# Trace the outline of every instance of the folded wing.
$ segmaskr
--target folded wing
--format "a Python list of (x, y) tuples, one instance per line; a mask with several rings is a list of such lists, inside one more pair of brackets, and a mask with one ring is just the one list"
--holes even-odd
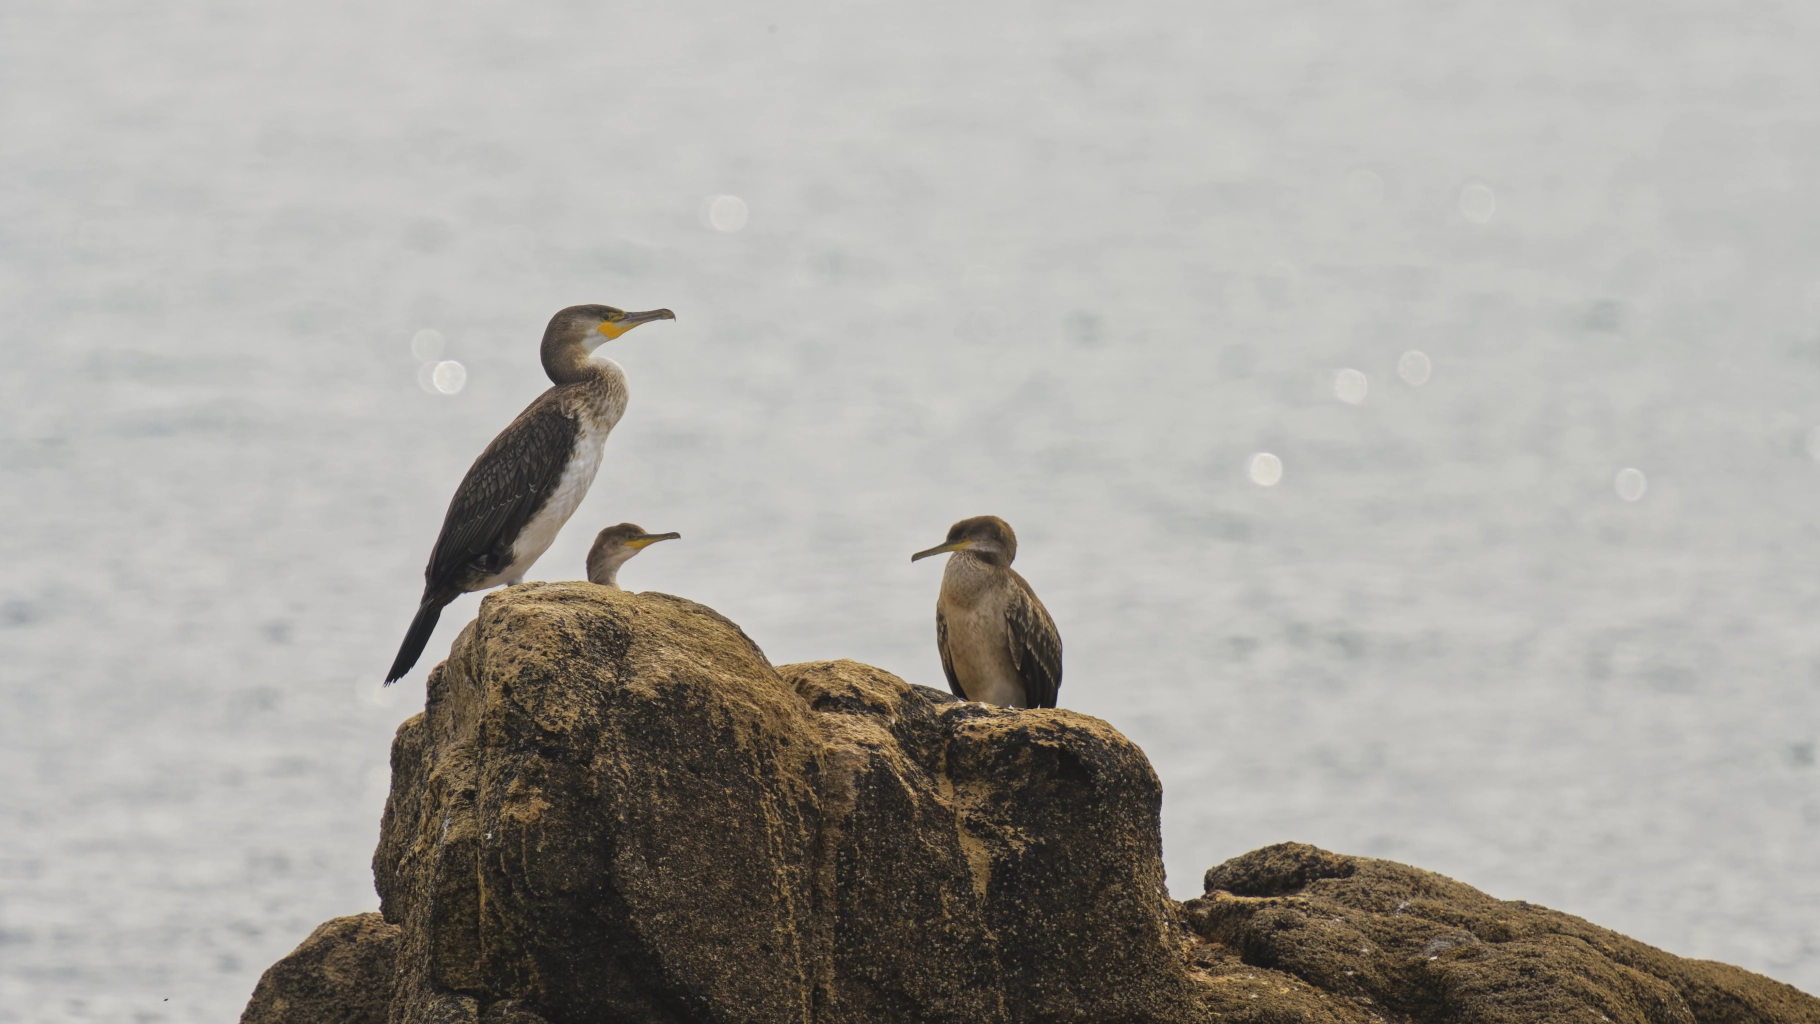
[(1017, 586), (1006, 610), (1007, 637), (1014, 668), (1024, 687), (1027, 705), (1036, 708), (1055, 708), (1062, 677), (1062, 645), (1058, 630), (1046, 609), (1023, 578), (1013, 570), (1011, 574)]
[(943, 669), (952, 693), (964, 700), (969, 699), (959, 682), (954, 668), (949, 646), (949, 637), (947, 624), (944, 616), (938, 606), (936, 622), (938, 646)]
[(554, 399), (535, 402), (493, 440), (471, 466), (452, 499), (425, 572), (426, 594), (465, 591), (471, 584), (504, 571), (512, 562), (512, 546), (526, 525), (554, 492), (572, 456), (580, 426)]

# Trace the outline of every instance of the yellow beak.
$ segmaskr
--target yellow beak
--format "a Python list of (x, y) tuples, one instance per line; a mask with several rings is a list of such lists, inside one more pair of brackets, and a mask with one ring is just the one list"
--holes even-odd
[(971, 545), (971, 540), (963, 540), (943, 544), (914, 554), (911, 558), (912, 562), (938, 554), (961, 550)]
[(651, 544), (661, 541), (675, 539), (680, 539), (680, 534), (675, 532), (660, 534), (649, 534), (626, 541), (626, 546), (639, 550)]
[(675, 314), (666, 308), (649, 311), (626, 313), (617, 320), (602, 322), (596, 330), (609, 339), (615, 339), (639, 325), (656, 320), (675, 320)]

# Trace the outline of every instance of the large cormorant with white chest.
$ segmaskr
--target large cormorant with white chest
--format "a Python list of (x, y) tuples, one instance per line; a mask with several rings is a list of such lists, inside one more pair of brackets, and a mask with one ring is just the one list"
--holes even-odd
[(626, 410), (627, 392), (625, 372), (613, 360), (589, 358), (595, 348), (645, 322), (675, 319), (668, 308), (634, 313), (605, 305), (578, 305), (561, 310), (550, 320), (541, 344), (541, 364), (553, 384), (492, 441), (471, 466), (453, 496), (425, 571), (426, 586), (418, 609), (385, 682), (401, 678), (418, 661), (444, 607), (461, 594), (521, 582), (532, 564), (546, 551), (587, 492), (599, 468), (606, 438)]

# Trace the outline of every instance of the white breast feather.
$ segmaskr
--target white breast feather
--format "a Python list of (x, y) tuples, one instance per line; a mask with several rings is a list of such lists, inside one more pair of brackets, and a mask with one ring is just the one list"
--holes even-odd
[(577, 437), (572, 458), (548, 500), (526, 526), (513, 546), (513, 564), (508, 578), (517, 579), (551, 546), (560, 530), (585, 497), (599, 469), (608, 432), (584, 423)]
[[(514, 544), (512, 564), (503, 572), (482, 583), (480, 589), (504, 583), (519, 583), (535, 562), (553, 543), (558, 533), (586, 496), (601, 464), (608, 435), (625, 412), (625, 392), (624, 386), (610, 390), (611, 401), (584, 411), (570, 460), (547, 502), (527, 524)], [(623, 370), (614, 362), (605, 358), (596, 360), (624, 382)]]

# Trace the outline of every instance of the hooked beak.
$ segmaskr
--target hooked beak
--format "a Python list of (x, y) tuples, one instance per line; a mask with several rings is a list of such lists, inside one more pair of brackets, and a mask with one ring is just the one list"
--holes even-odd
[(628, 312), (616, 320), (602, 322), (596, 330), (609, 339), (615, 339), (639, 325), (656, 320), (675, 320), (675, 314), (666, 307), (654, 310), (641, 312)]
[(913, 554), (911, 560), (912, 562), (938, 554), (962, 550), (971, 544), (971, 540), (961, 540), (944, 544)]
[(626, 541), (626, 545), (636, 550), (641, 550), (648, 545), (665, 540), (680, 539), (680, 533), (674, 532), (659, 534), (648, 534)]

